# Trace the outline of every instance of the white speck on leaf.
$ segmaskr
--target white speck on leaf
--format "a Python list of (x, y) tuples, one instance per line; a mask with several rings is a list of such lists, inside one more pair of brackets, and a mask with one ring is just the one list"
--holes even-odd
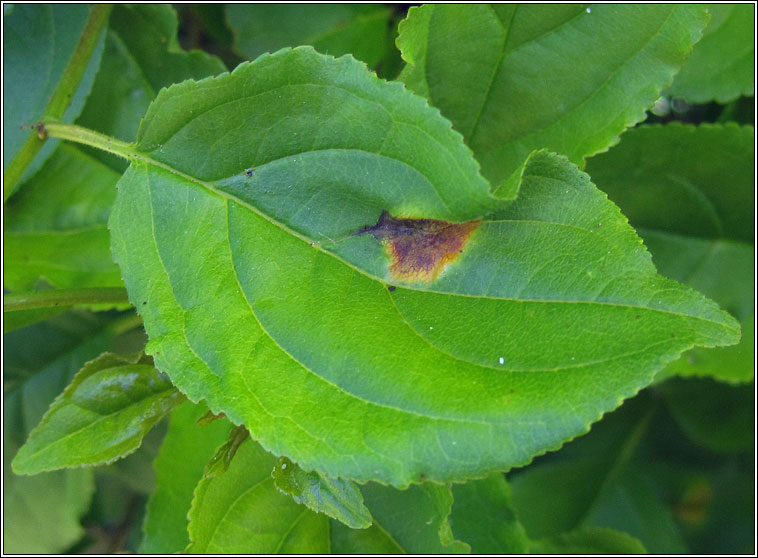
[(591, 13), (591, 11), (592, 11), (590, 7), (587, 7), (586, 10), (587, 13)]
[(501, 357), (499, 358), (499, 362), (502, 366), (505, 362), (505, 358), (504, 357)]

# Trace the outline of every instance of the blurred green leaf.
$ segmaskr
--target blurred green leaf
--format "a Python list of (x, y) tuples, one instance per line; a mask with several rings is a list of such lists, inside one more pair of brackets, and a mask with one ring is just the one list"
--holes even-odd
[(296, 502), (303, 504), (313, 511), (322, 513), (340, 521), (352, 529), (364, 529), (370, 526), (372, 522), (371, 514), (363, 503), (363, 497), (356, 485), (349, 481), (332, 478), (314, 471), (308, 472), (304, 471), (296, 464), (285, 457), (280, 457), (276, 464), (272, 473), (275, 485), (280, 491), (293, 497)]
[(530, 548), (530, 553), (535, 554), (581, 555), (594, 554), (608, 555), (617, 554), (645, 554), (646, 550), (638, 540), (624, 532), (602, 527), (585, 527), (566, 533), (562, 533), (551, 538), (533, 542)]
[(590, 433), (568, 444), (557, 454), (545, 456), (541, 461), (510, 475), (509, 479), (513, 492), (513, 506), (529, 537), (533, 539), (546, 539), (584, 527), (606, 527), (620, 530), (638, 539), (650, 553), (680, 553), (686, 550), (668, 509), (650, 487), (650, 480), (635, 477), (635, 455), (655, 414), (656, 404), (648, 393), (628, 401), (620, 408), (594, 425)]
[[(36, 124), (43, 113), (77, 45), (89, 15), (89, 6), (82, 4), (63, 5), (59, 4), (22, 4), (3, 14), (3, 164), (5, 168), (18, 152), (22, 144), (31, 133), (29, 126)], [(85, 73), (61, 121), (71, 122), (78, 116), (92, 87), (103, 50), (102, 36), (90, 60)], [(59, 140), (48, 140), (25, 171), (22, 180), (28, 179), (38, 170), (59, 144)]]
[(48, 319), (67, 311), (71, 307), (65, 307), (61, 308), (38, 308), (8, 312), (5, 312), (3, 316), (3, 333), (8, 333)]
[(120, 355), (105, 353), (84, 365), (64, 391), (52, 404), (40, 423), (32, 431), (13, 461), (13, 471), (20, 474), (35, 474), (56, 469), (88, 465), (106, 464), (135, 451), (145, 435), (182, 397), (166, 376), (155, 369), (150, 358), (139, 355)]
[(654, 483), (640, 468), (641, 460), (634, 460), (620, 472), (615, 482), (609, 484), (586, 518), (586, 524), (622, 530), (629, 535), (637, 538), (648, 552), (656, 554), (687, 554), (688, 549), (681, 533), (674, 521), (669, 503), (662, 499), (655, 489)]
[(105, 350), (109, 341), (113, 336), (104, 326), (103, 319), (87, 314), (70, 312), (45, 322), (4, 335), (3, 351), (4, 370), (3, 438), (4, 479), (3, 526), (3, 550), (7, 553), (55, 553), (63, 551), (84, 534), (78, 520), (88, 507), (94, 488), (93, 470), (86, 469), (59, 471), (28, 477), (17, 476), (12, 472), (10, 462), (32, 428), (39, 422), (49, 405), (68, 383), (83, 363)]
[[(199, 79), (224, 72), (226, 68), (218, 58), (201, 51), (184, 52), (177, 42), (177, 17), (173, 6), (158, 4), (120, 4), (115, 6), (111, 14), (101, 67), (81, 115), (77, 120), (77, 124), (115, 137), (124, 141), (134, 141), (140, 121), (150, 103), (161, 88), (190, 78)], [(126, 163), (103, 151), (87, 148), (89, 153), (121, 173), (125, 169)]]
[(138, 552), (148, 554), (164, 554), (180, 552), (190, 543), (187, 527), (188, 523), (187, 514), (191, 504), (195, 487), (203, 475), (204, 468), (218, 446), (227, 438), (231, 424), (226, 420), (218, 420), (203, 426), (197, 426), (197, 420), (207, 412), (207, 406), (186, 401), (172, 411), (168, 431), (162, 442), (160, 452), (154, 463), (156, 489), (149, 498), (143, 529), (144, 537)]
[(511, 500), (511, 490), (502, 473), (494, 473), (483, 479), (469, 481), (463, 484), (454, 484), (452, 488), (454, 500), (450, 522), (455, 537), (471, 546), (471, 552), (475, 554), (524, 554), (530, 546), (530, 542), (521, 524), (513, 511)]
[(127, 489), (144, 496), (149, 496), (155, 489), (155, 474), (153, 463), (158, 454), (163, 439), (167, 430), (167, 420), (161, 420), (145, 435), (139, 448), (131, 454), (108, 465), (100, 466), (95, 470), (97, 475), (111, 477), (118, 480), (123, 489)]
[(711, 19), (703, 34), (703, 38), (696, 44), (692, 53), (676, 76), (672, 85), (664, 94), (678, 98), (682, 98), (691, 103), (703, 103), (714, 100), (720, 103), (730, 102), (742, 95), (753, 96), (755, 76), (755, 4), (708, 4), (708, 10), (711, 15)]
[(627, 132), (618, 146), (588, 161), (587, 170), (595, 181), (622, 210), (644, 239), (661, 274), (687, 284), (709, 296), (740, 320), (743, 330), (741, 342), (736, 346), (713, 349), (694, 348), (662, 372), (659, 379), (676, 373), (684, 376), (709, 375), (724, 381), (748, 381), (753, 378), (754, 342), (754, 194), (754, 127), (730, 124), (690, 126), (673, 123), (666, 126), (642, 126)]
[[(589, 5), (561, 4), (431, 5), (412, 8), (400, 28), (399, 46), (407, 65), (400, 77), (410, 89), (425, 96), (450, 119), (477, 156), (484, 175), (497, 190), (515, 172), (534, 149), (547, 148), (568, 156), (572, 162), (583, 165), (583, 158), (608, 148), (626, 128), (644, 119), (646, 110), (655, 102), (663, 88), (668, 86), (707, 22), (706, 7), (694, 5), (610, 4)], [(501, 191), (508, 198), (513, 192)]]
[[(684, 433), (671, 413), (671, 407), (667, 405), (665, 411), (658, 414), (650, 429), (635, 463), (638, 473), (654, 484), (655, 493), (669, 507), (689, 551), (694, 554), (751, 554), (755, 543), (755, 500), (752, 488), (755, 475), (754, 449), (750, 449), (741, 453), (714, 453), (704, 448), (703, 444)], [(687, 385), (693, 382), (704, 384), (707, 380), (672, 379), (654, 389), (662, 392), (670, 383)], [(748, 386), (730, 386), (710, 381), (718, 390), (729, 389), (737, 393), (747, 390)], [(619, 513), (619, 521), (629, 522), (629, 518)], [(751, 413), (755, 405), (751, 401), (749, 406)], [(747, 398), (743, 396), (741, 404), (745, 405)], [(754, 431), (753, 425), (747, 431)]]
[(319, 52), (337, 57), (346, 54), (351, 54), (372, 68), (381, 60), (385, 53), (389, 39), (389, 20), (391, 13), (387, 6), (379, 4), (227, 4), (227, 25), (233, 30), (236, 50), (244, 57), (252, 60), (265, 52), (274, 52), (282, 48), (303, 45), (311, 45)]
[(5, 206), (4, 235), (4, 286), (13, 291), (31, 290), (40, 278), (59, 288), (123, 286), (119, 272), (110, 253), (107, 221), (116, 192), (115, 186), (119, 175), (70, 144), (62, 144), (41, 169)]
[[(397, 543), (404, 553), (417, 554), (460, 554), (471, 552), (470, 545), (458, 540), (452, 531), (449, 521), (453, 503), (453, 496), (450, 486), (427, 482), (419, 485), (411, 485), (407, 490), (400, 490), (371, 482), (361, 488), (365, 503), (372, 515), (375, 526), (386, 533)], [(346, 553), (348, 549), (340, 550), (333, 549), (334, 553)]]
[(661, 388), (671, 413), (684, 432), (694, 441), (712, 451), (721, 452), (742, 452), (751, 451), (755, 444), (755, 427), (754, 404), (755, 388), (754, 384), (733, 386), (699, 378), (684, 379), (674, 378), (664, 383)]

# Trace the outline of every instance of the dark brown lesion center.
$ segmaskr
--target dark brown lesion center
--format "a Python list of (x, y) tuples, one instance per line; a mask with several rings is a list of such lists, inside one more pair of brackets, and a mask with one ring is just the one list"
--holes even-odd
[(353, 235), (370, 234), (384, 245), (390, 259), (389, 270), (390, 278), (404, 281), (432, 283), (448, 264), (456, 260), (463, 251), (471, 234), (479, 225), (481, 221), (471, 221), (457, 224), (441, 220), (397, 218), (384, 211), (375, 225), (368, 226), (356, 231)]

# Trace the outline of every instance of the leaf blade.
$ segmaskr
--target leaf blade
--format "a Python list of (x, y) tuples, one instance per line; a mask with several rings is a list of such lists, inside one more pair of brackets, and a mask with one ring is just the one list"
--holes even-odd
[[(558, 156), (537, 152), (526, 167), (520, 198), (504, 211), (520, 227), (536, 226), (544, 244), (558, 243), (559, 252), (528, 250), (535, 240), (498, 232), (485, 239), (482, 226), (474, 232), (462, 255), (431, 283), (393, 280), (382, 244), (371, 234), (351, 234), (377, 222), (385, 206), (402, 208), (412, 194), (434, 212), (427, 217), (468, 219), (493, 202), (485, 182), (474, 173), (464, 187), (435, 170), (427, 181), (446, 202), (457, 196), (456, 206), (432, 205), (431, 189), (401, 192), (402, 176), (391, 161), (376, 171), (386, 171), (386, 187), (377, 195), (358, 177), (345, 177), (334, 189), (354, 193), (347, 206), (322, 200), (309, 211), (287, 204), (287, 192), (308, 199), (309, 187), (332, 194), (327, 169), (339, 173), (346, 154), (315, 172), (311, 183), (295, 161), (315, 149), (322, 157), (327, 135), (281, 141), (278, 130), (268, 146), (266, 132), (252, 139), (223, 132), (217, 146), (236, 137), (224, 159), (185, 160), (194, 136), (212, 123), (214, 102), (226, 109), (235, 98), (277, 85), (274, 70), (291, 67), (308, 75), (307, 59), (320, 69), (333, 64), (339, 85), (380, 97), (384, 87), (347, 58), (333, 61), (304, 48), (269, 56), (216, 80), (181, 84), (158, 97), (141, 131), (140, 148), (150, 152), (132, 164), (119, 185), (119, 197), (110, 223), (114, 252), (123, 270), (131, 298), (142, 314), (151, 339), (148, 349), (190, 400), (208, 399), (211, 408), (246, 426), (268, 451), (294, 459), (304, 468), (361, 481), (378, 480), (403, 486), (426, 478), (438, 481), (460, 480), (518, 464), (587, 430), (588, 424), (648, 383), (654, 371), (690, 345), (736, 342), (737, 327), (730, 317), (699, 295), (656, 276), (648, 255), (617, 209), (574, 167)], [(385, 85), (388, 99), (408, 99), (407, 118), (429, 122), (430, 133), (448, 134), (438, 141), (468, 160), (445, 165), (476, 172), (476, 164), (443, 120), (392, 85)], [(480, 302), (498, 335), (460, 329), (464, 338), (479, 335), (491, 343), (459, 343), (454, 336), (429, 338), (445, 330), (423, 321), (453, 315), (467, 324)], [(283, 97), (277, 107), (266, 97), (266, 114), (283, 114), (304, 99)], [(482, 254), (494, 250), (483, 279), (469, 261), (478, 247)], [(522, 242), (524, 273), (510, 273), (518, 251), (501, 248), (505, 241)], [(518, 349), (520, 324), (531, 324), (531, 353)], [(552, 361), (541, 340), (563, 337)], [(368, 140), (356, 138), (352, 122), (347, 125), (360, 159)], [(600, 376), (606, 384), (603, 395), (585, 389)], [(273, 201), (265, 199), (265, 185), (279, 178)], [(599, 321), (617, 328), (605, 336), (590, 325)], [(586, 336), (583, 355), (571, 352), (577, 337)], [(548, 394), (558, 391), (571, 403), (557, 404)], [(234, 126), (247, 119), (247, 112), (233, 111)], [(577, 262), (578, 245), (595, 255)], [(333, 107), (336, 122), (355, 108), (346, 104), (344, 113)], [(187, 115), (178, 110), (191, 91)], [(417, 165), (422, 170), (429, 161), (423, 152)], [(549, 266), (560, 255), (560, 274)], [(566, 322), (549, 327), (556, 314)], [(499, 314), (507, 316), (506, 326), (497, 325)], [(306, 121), (314, 116), (298, 105)], [(340, 416), (338, 434), (331, 425)], [(590, 264), (595, 278), (585, 275)]]

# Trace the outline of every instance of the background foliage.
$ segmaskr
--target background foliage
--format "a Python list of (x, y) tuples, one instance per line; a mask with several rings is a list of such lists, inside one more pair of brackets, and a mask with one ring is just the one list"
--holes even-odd
[[(392, 204), (427, 204), (426, 216), (461, 221), (516, 198), (498, 217), (582, 223), (583, 211), (602, 224), (595, 236), (617, 244), (618, 255), (635, 249), (624, 216), (643, 240), (659, 273), (707, 295), (740, 322), (743, 337), (735, 346), (692, 349), (676, 360), (671, 357), (694, 342), (723, 345), (725, 333), (694, 333), (674, 341), (654, 382), (558, 451), (526, 460), (587, 430), (587, 424), (650, 382), (656, 351), (636, 361), (640, 378), (622, 386), (604, 378), (596, 389), (612, 395), (571, 399), (571, 384), (523, 382), (532, 409), (551, 388), (578, 403), (575, 414), (546, 419), (551, 428), (511, 427), (514, 451), (492, 461), (517, 467), (504, 474), (484, 465), (473, 480), (450, 485), (421, 482), (403, 491), (374, 482), (359, 485), (302, 468), (278, 453), (310, 460), (308, 444), (280, 445), (273, 433), (250, 441), (237, 416), (211, 416), (204, 403), (183, 402), (183, 394), (206, 393), (177, 375), (165, 376), (146, 355), (141, 321), (125, 303), (6, 311), (4, 323), (4, 552), (151, 552), (518, 553), (752, 553), (754, 532), (754, 95), (753, 5), (700, 7), (580, 5), (542, 6), (282, 6), (215, 5), (116, 5), (97, 41), (72, 101), (60, 118), (137, 145), (157, 160), (238, 196), (243, 186), (298, 176), (296, 164), (281, 170), (264, 165), (298, 142), (281, 144), (269, 154), (259, 145), (252, 163), (243, 150), (213, 154), (229, 131), (200, 126), (207, 158), (197, 158), (198, 142), (165, 141), (175, 123), (160, 110), (184, 94), (199, 101), (209, 87), (232, 97), (247, 65), (230, 77), (161, 91), (173, 83), (212, 76), (281, 47), (307, 45), (331, 55), (351, 54), (385, 79), (399, 80), (441, 112), (429, 109), (398, 86), (386, 87), (352, 62), (318, 68), (322, 57), (301, 49), (299, 73), (272, 73), (269, 79), (341, 80), (340, 87), (376, 103), (367, 124), (345, 128), (350, 105), (337, 95), (314, 113), (321, 96), (294, 96), (267, 104), (268, 113), (294, 114), (299, 102), (306, 107), (287, 130), (317, 133), (326, 146), (350, 129), (350, 146), (369, 145), (384, 110), (416, 103), (418, 110), (393, 111), (393, 123), (411, 120), (451, 150), (450, 159), (475, 170), (458, 176), (409, 158), (438, 190), (442, 204), (424, 194), (410, 200), (382, 190), (382, 204), (363, 200), (344, 214), (357, 219), (336, 231), (286, 214), (289, 201), (268, 206), (275, 217), (317, 244), (316, 230), (344, 236)], [(138, 234), (145, 212), (128, 212), (139, 171), (160, 187), (161, 173), (135, 165), (119, 183), (121, 201), (114, 209), (115, 185), (128, 165), (108, 152), (48, 139), (4, 206), (4, 293), (51, 288), (123, 287), (124, 270), (142, 263), (119, 257), (120, 270), (113, 261), (108, 218), (117, 240)], [(87, 20), (87, 8), (4, 5), (5, 84), (4, 165), (15, 156), (43, 111)], [(560, 265), (567, 277), (585, 269), (593, 243), (561, 246), (542, 233), (522, 238), (525, 270)], [(397, 280), (390, 291), (366, 249), (372, 237), (366, 235), (330, 250), (375, 275), (377, 301), (390, 295), (412, 317), (419, 300)], [(411, 481), (461, 479), (452, 459), (418, 477), (397, 460), (410, 451), (388, 437), (388, 464), (382, 474), (353, 477), (406, 485)], [(551, 328), (519, 343), (524, 365), (561, 366), (575, 355), (542, 349), (541, 338), (554, 339), (568, 328), (555, 321)], [(690, 327), (685, 320), (665, 322), (655, 312), (638, 333), (622, 329), (601, 342), (591, 322), (578, 325), (592, 352), (622, 335), (632, 337), (667, 327), (678, 332)], [(368, 161), (347, 156), (335, 162), (316, 158), (307, 180), (332, 180), (337, 166), (356, 174)], [(502, 293), (526, 299), (552, 291), (551, 276), (531, 271), (532, 284), (504, 283)], [(152, 331), (157, 277), (147, 286), (129, 285), (131, 299)], [(540, 184), (558, 173), (573, 190), (565, 199), (539, 197)], [(436, 337), (433, 342), (478, 364), (475, 342)], [(175, 252), (177, 269), (187, 264), (179, 229), (163, 231), (164, 255)], [(601, 193), (562, 160), (529, 153), (542, 147), (558, 152), (584, 169)], [(724, 317), (678, 286), (688, 312)], [(207, 213), (177, 216), (206, 227), (216, 210), (209, 201)], [(377, 165), (373, 176), (399, 181), (400, 168)], [(178, 215), (153, 199), (149, 204), (168, 223)], [(421, 140), (398, 134), (396, 156)], [(561, 296), (582, 297), (586, 287), (562, 285)], [(151, 352), (174, 349), (151, 332)], [(554, 396), (544, 397), (544, 415), (558, 414)], [(214, 260), (211, 254), (196, 254), (193, 271)], [(473, 152), (476, 162), (443, 118), (449, 119)], [(537, 242), (544, 242), (543, 260), (530, 261)], [(222, 167), (236, 157), (246, 164), (227, 173)], [(628, 268), (648, 270), (643, 252)], [(476, 316), (474, 327), (490, 309), (455, 314)], [(482, 250), (490, 254), (501, 242), (495, 236)], [(490, 196), (475, 167), (495, 186)], [(516, 241), (508, 245), (509, 258), (520, 253)], [(236, 108), (231, 117), (254, 118)], [(620, 270), (597, 268), (609, 278)], [(212, 335), (200, 321), (199, 337)], [(590, 379), (575, 383), (580, 395)], [(488, 404), (464, 390), (469, 401)], [(201, 297), (191, 289), (178, 297)], [(243, 414), (231, 401), (223, 407)]]

